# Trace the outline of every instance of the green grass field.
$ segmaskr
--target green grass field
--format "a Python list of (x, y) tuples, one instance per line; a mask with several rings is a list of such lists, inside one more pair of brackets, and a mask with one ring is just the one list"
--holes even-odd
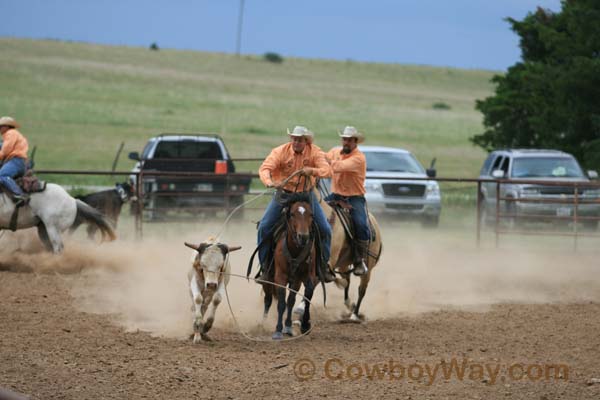
[[(67, 42), (0, 38), (0, 49), (3, 61), (0, 65), (0, 114), (14, 116), (22, 125), (21, 130), (37, 148), (36, 169), (70, 169), (109, 170), (121, 141), (126, 143), (116, 170), (127, 171), (134, 165), (126, 156), (129, 151), (141, 151), (148, 137), (165, 132), (211, 132), (223, 135), (233, 158), (266, 156), (272, 147), (287, 141), (286, 128), (299, 124), (307, 126), (316, 133), (316, 143), (326, 150), (339, 143), (336, 131), (353, 124), (367, 135), (367, 144), (401, 147), (411, 150), (426, 166), (432, 157), (437, 157), (438, 177), (476, 177), (485, 153), (468, 142), (469, 137), (482, 131), (482, 115), (474, 109), (474, 101), (492, 95), (493, 89), (490, 80), (495, 71), (467, 70), (421, 66), (286, 58), (283, 64), (267, 63), (257, 56), (236, 57), (224, 54), (169, 50), (151, 51), (145, 48), (117, 47)], [(89, 177), (60, 177), (62, 183), (101, 183), (107, 179)], [(450, 110), (437, 110), (432, 107), (437, 101), (449, 104)], [(255, 169), (256, 165), (244, 164), (237, 169), (247, 171)]]

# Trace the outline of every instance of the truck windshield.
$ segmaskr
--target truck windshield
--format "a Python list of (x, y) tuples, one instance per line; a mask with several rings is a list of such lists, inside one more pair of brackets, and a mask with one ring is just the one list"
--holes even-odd
[(367, 166), (367, 171), (396, 172), (400, 172), (417, 173), (421, 174), (425, 173), (424, 169), (416, 159), (410, 154), (392, 152), (370, 151), (365, 151), (364, 153), (366, 158)]
[(512, 177), (517, 178), (580, 178), (584, 177), (583, 173), (575, 159), (564, 157), (533, 157), (531, 158), (515, 158), (513, 162), (512, 173)]
[(215, 142), (180, 141), (162, 141), (158, 143), (154, 156), (154, 158), (165, 158), (196, 159), (223, 159), (219, 145)]

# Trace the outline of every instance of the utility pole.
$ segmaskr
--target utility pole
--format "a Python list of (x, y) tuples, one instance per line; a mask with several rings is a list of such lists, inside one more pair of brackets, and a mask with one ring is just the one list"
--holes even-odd
[(236, 50), (236, 54), (238, 58), (240, 55), (241, 50), (242, 30), (243, 22), (244, 4), (244, 0), (240, 0), (240, 8), (238, 22), (237, 39)]

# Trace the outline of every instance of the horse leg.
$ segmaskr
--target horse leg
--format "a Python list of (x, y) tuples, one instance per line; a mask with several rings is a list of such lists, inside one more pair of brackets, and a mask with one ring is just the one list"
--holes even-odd
[(290, 286), (290, 292), (288, 296), (287, 305), (287, 314), (285, 322), (285, 326), (283, 330), (283, 333), (289, 336), (293, 336), (292, 323), (292, 313), (296, 298), (296, 292), (300, 289), (301, 283), (297, 282)]
[(269, 311), (272, 304), (273, 298), (273, 294), (272, 285), (265, 283), (264, 285), (263, 283), (264, 299), (264, 304), (263, 321), (266, 320)]
[(357, 303), (352, 312), (350, 319), (355, 322), (361, 322), (362, 320), (359, 313), (360, 306), (365, 295), (368, 285), (370, 278), (370, 271), (365, 275), (361, 276), (361, 280), (358, 291), (358, 298)]
[(279, 340), (283, 338), (282, 329), (283, 329), (283, 325), (282, 321), (284, 312), (286, 307), (286, 289), (281, 287), (277, 287), (276, 291), (278, 299), (277, 310), (278, 311), (277, 320), (276, 331), (272, 334), (272, 339)]
[(343, 275), (346, 280), (346, 284), (344, 287), (344, 303), (349, 312), (352, 312), (353, 306), (350, 299), (349, 294), (350, 285), (351, 275), (350, 273), (347, 273)]
[(302, 317), (301, 328), (301, 333), (304, 334), (308, 332), (311, 328), (310, 317), (310, 302), (313, 296), (315, 288), (313, 282), (310, 278), (304, 283), (305, 287), (304, 296), (307, 298), (304, 300), (305, 306), (304, 313)]
[(53, 251), (52, 243), (51, 243), (47, 233), (46, 228), (43, 222), (41, 222), (37, 225), (38, 235), (42, 243), (47, 251)]
[(56, 226), (44, 224), (46, 233), (51, 244), (53, 253), (58, 254), (62, 253), (64, 247), (60, 233), (60, 232)]
[[(303, 316), (305, 311), (306, 303), (304, 297), (294, 309), (293, 313), (297, 316), (297, 321), (295, 322), (299, 323)], [(306, 288), (305, 291), (304, 296), (306, 296)]]

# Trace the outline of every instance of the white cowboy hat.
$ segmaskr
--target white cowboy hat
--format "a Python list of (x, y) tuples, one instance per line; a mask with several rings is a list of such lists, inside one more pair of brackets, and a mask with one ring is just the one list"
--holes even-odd
[(346, 126), (343, 132), (338, 132), (340, 137), (345, 138), (349, 138), (353, 137), (357, 138), (357, 143), (361, 143), (365, 141), (364, 135), (355, 128), (356, 127), (350, 126)]
[(8, 116), (4, 116), (0, 118), (0, 126), (12, 126), (13, 128), (17, 128), (20, 126), (16, 121), (14, 118)]
[(314, 137), (314, 133), (307, 129), (306, 127), (302, 126), (296, 126), (291, 133), (288, 127), (287, 132), (288, 136), (305, 137), (308, 143), (312, 143)]

